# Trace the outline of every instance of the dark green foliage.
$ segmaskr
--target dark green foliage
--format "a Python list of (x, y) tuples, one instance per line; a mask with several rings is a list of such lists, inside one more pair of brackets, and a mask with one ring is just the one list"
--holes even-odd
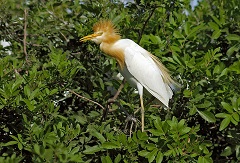
[[(0, 46), (0, 162), (105, 162), (109, 163), (132, 162), (236, 162), (240, 161), (240, 118), (240, 63), (239, 59), (240, 43), (240, 0), (229, 1), (203, 0), (192, 11), (189, 0), (177, 1), (137, 1), (126, 4), (116, 1), (53, 1), (26, 1), (20, 2), (15, 0), (1, 1), (0, 10), (0, 40), (7, 40), (11, 45), (6, 47)], [(135, 124), (132, 129), (133, 133), (129, 134), (131, 123), (125, 123), (128, 114), (132, 115), (139, 106), (139, 97), (127, 83), (116, 102), (109, 107), (114, 111), (109, 112), (105, 121), (102, 121), (103, 109), (107, 107), (107, 100), (113, 96), (121, 82), (116, 80), (117, 70), (116, 62), (112, 59), (104, 56), (97, 45), (91, 42), (80, 43), (78, 39), (92, 32), (91, 26), (100, 19), (111, 19), (117, 26), (123, 38), (130, 38), (160, 58), (176, 79), (182, 86), (170, 103), (171, 109), (167, 110), (150, 105), (146, 106), (145, 118), (146, 132), (139, 132), (139, 125), (140, 113), (136, 113), (135, 117), (138, 127), (135, 131)], [(72, 90), (78, 93), (81, 97), (74, 95)], [(144, 98), (146, 104), (149, 97)]]

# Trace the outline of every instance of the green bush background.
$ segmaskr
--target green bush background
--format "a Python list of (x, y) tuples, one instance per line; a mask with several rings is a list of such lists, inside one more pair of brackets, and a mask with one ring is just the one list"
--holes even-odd
[[(10, 41), (11, 45), (7, 47), (0, 46), (0, 162), (115, 162), (197, 162), (201, 163), (214, 162), (238, 162), (240, 158), (240, 129), (239, 125), (240, 107), (240, 63), (239, 59), (240, 43), (240, 0), (202, 0), (193, 10), (189, 0), (182, 0), (170, 1), (166, 0), (156, 1), (137, 0), (133, 3), (124, 4), (116, 0), (109, 1), (105, 0), (96, 1), (78, 0), (71, 1), (67, 0), (38, 1), (34, 0), (23, 1), (9, 0), (1, 0), (0, 11), (0, 40)], [(109, 113), (104, 122), (101, 121), (103, 110), (98, 104), (82, 99), (69, 91), (72, 90), (83, 96), (96, 102), (106, 108), (108, 99), (112, 97), (121, 83), (116, 77), (118, 69), (114, 60), (103, 55), (98, 46), (91, 42), (80, 43), (78, 39), (92, 32), (92, 25), (100, 19), (110, 19), (116, 24), (123, 38), (130, 38), (158, 57), (171, 72), (173, 77), (183, 86), (176, 94), (171, 102), (171, 110), (158, 109), (150, 105), (146, 106), (145, 124), (146, 132), (140, 132), (139, 127), (129, 136), (130, 124), (125, 131), (126, 117), (125, 109), (131, 115), (139, 106), (138, 96), (131, 87), (126, 83), (117, 100), (111, 107), (114, 111)], [(139, 113), (134, 117), (140, 119)]]

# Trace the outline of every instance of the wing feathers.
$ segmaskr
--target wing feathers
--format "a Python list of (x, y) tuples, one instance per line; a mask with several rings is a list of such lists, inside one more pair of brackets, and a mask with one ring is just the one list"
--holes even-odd
[(168, 103), (170, 98), (172, 97), (173, 93), (169, 85), (174, 82), (171, 78), (167, 71), (167, 70), (159, 60), (154, 56), (134, 42), (130, 40), (129, 39), (129, 43), (124, 52), (125, 56), (125, 60), (126, 66), (129, 72), (134, 76), (137, 81), (143, 85), (146, 90), (159, 100), (166, 106), (168, 107)]

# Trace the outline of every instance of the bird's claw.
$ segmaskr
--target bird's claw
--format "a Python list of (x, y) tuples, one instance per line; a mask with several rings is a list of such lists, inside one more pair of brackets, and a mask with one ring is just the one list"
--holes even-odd
[(128, 128), (126, 127), (128, 127), (128, 123), (131, 122), (130, 128), (129, 129), (129, 133), (130, 137), (131, 137), (133, 125), (135, 124), (135, 132), (138, 126), (139, 120), (132, 115), (128, 115), (125, 121), (126, 123), (124, 130), (125, 134), (126, 133), (128, 132)]

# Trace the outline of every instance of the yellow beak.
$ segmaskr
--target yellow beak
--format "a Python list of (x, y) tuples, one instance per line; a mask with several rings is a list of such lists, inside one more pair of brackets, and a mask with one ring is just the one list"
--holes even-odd
[(88, 40), (90, 40), (100, 35), (96, 33), (93, 34), (89, 35), (88, 35), (80, 39), (80, 42), (84, 42)]

